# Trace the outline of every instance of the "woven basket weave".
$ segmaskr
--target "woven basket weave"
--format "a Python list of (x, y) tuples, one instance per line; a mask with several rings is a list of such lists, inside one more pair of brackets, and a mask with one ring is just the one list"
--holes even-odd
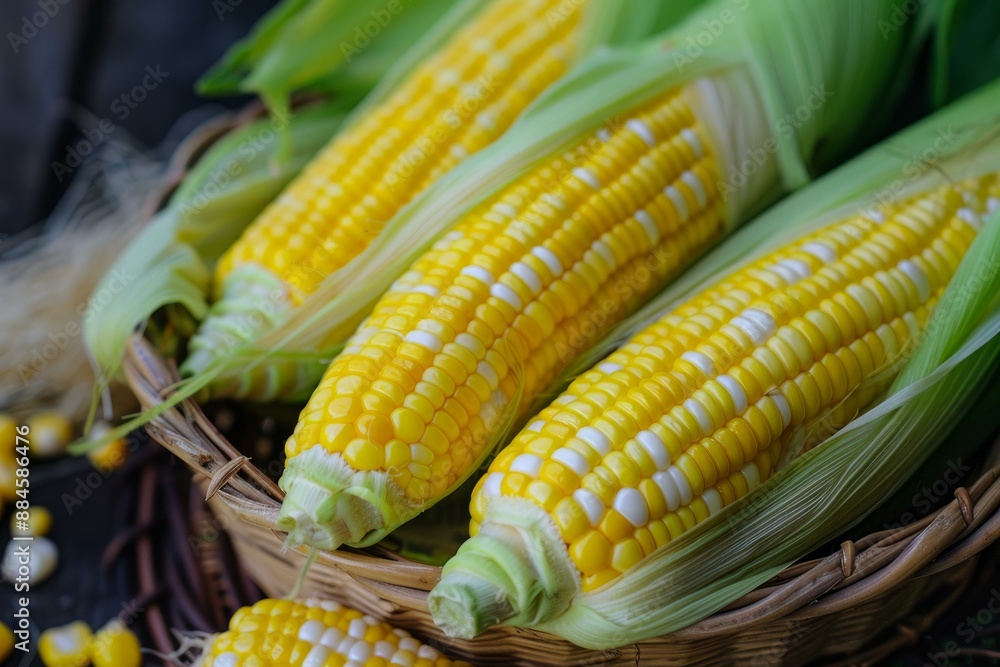
[[(534, 665), (797, 665), (822, 659), (829, 664), (870, 664), (896, 646), (911, 640), (958, 596), (973, 571), (976, 554), (1000, 537), (1000, 442), (987, 469), (973, 485), (955, 490), (955, 500), (932, 514), (905, 527), (883, 531), (844, 543), (838, 552), (826, 558), (798, 563), (721, 611), (678, 633), (608, 651), (589, 651), (542, 632), (496, 627), (471, 642), (448, 639), (433, 623), (426, 604), (427, 593), (440, 578), (440, 568), (411, 561), (378, 545), (366, 549), (323, 552), (310, 570), (302, 594), (333, 598), (413, 631), (451, 655), (479, 664)], [(152, 437), (188, 465), (211, 498), (211, 507), (231, 537), (243, 566), (267, 595), (281, 597), (290, 591), (306, 557), (298, 552), (281, 553), (284, 535), (272, 530), (283, 495), (278, 486), (223, 437), (192, 399), (155, 418), (146, 428)], [(126, 379), (145, 410), (159, 405), (179, 379), (175, 371), (141, 335), (131, 339), (125, 364)], [(931, 611), (920, 621), (902, 622), (918, 604)], [(878, 648), (865, 652), (865, 647), (882, 635)], [(884, 634), (895, 627), (895, 637), (885, 642)]]

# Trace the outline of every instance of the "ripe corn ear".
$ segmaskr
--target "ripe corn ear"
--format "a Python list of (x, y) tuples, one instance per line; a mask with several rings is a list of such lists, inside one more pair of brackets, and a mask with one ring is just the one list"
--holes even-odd
[[(915, 346), (931, 313), (988, 214), (1000, 208), (1000, 184), (994, 173), (917, 195), (901, 204), (870, 210), (808, 236), (738, 271), (661, 318), (576, 381), (505, 448), (476, 486), (471, 506), (471, 537), (447, 566), (429, 601), (436, 620), (457, 636), (472, 637), (500, 619), (544, 621), (560, 614), (574, 597), (611, 585), (652, 554), (745, 495), (773, 475), (780, 466), (847, 424), (865, 409)], [(530, 571), (540, 570), (542, 583), (531, 596), (517, 593), (510, 577), (497, 575), (512, 560)]]
[(676, 89), (636, 111), (622, 124), (599, 132), (530, 173), (454, 228), (396, 282), (330, 366), (286, 445), (287, 467), (281, 483), (287, 494), (279, 524), (291, 531), (290, 540), (324, 547), (372, 542), (418, 509), (438, 500), (469, 474), (502, 427), (505, 409), (549, 384), (565, 364), (595, 340), (606, 326), (633, 311), (651, 293), (722, 234), (725, 223), (709, 137), (692, 112), (690, 93)]
[[(253, 337), (255, 328), (273, 326), (317, 288), (323, 279), (341, 269), (364, 250), (389, 220), (405, 205), (441, 175), (500, 136), (527, 105), (570, 67), (577, 55), (580, 17), (588, 2), (574, 4), (571, 11), (560, 10), (560, 0), (493, 0), (446, 44), (408, 76), (389, 97), (336, 136), (269, 207), (244, 232), (215, 265), (214, 288), (217, 301), (191, 343), (185, 373), (196, 373), (206, 367), (219, 353)], [(230, 388), (226, 391), (266, 398), (288, 387), (275, 387), (276, 378), (264, 378), (264, 384)], [(558, 10), (559, 21), (548, 18)], [(300, 384), (292, 372), (292, 385)]]

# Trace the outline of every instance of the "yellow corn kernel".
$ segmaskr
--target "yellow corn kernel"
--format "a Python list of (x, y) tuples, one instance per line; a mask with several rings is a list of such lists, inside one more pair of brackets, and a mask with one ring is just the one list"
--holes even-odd
[(287, 285), (295, 302), (314, 290), (320, 281), (364, 250), (396, 212), (443, 173), (499, 137), (530, 101), (567, 70), (575, 54), (579, 11), (575, 9), (555, 24), (545, 18), (559, 7), (559, 0), (525, 3), (520, 0), (496, 0), (403, 83), (395, 93), (350, 130), (334, 138), (283, 194), (256, 219), (218, 262), (214, 279), (218, 291), (232, 272), (245, 265), (264, 266)]
[(612, 551), (611, 544), (603, 534), (595, 530), (591, 530), (582, 537), (570, 545), (570, 552), (574, 562), (585, 576), (597, 573), (606, 568), (610, 563)]
[(90, 664), (88, 649), (92, 636), (92, 632), (89, 626), (80, 620), (67, 625), (48, 629), (42, 632), (39, 638), (38, 645), (39, 656), (45, 667), (85, 667)]
[[(129, 450), (127, 441), (122, 437), (111, 441), (97, 448), (88, 450), (87, 455), (92, 464), (101, 471), (111, 472), (120, 468), (126, 462)], [(92, 439), (96, 440), (111, 430), (111, 426), (105, 422), (99, 421), (92, 427), (90, 435)]]
[(17, 498), (16, 492), (17, 490), (16, 481), (17, 479), (14, 465), (4, 462), (0, 462), (0, 500), (14, 502)]
[(13, 651), (14, 645), (14, 636), (12, 631), (8, 626), (1, 622), (0, 623), (0, 664), (8, 659)]
[(66, 417), (59, 413), (52, 411), (38, 413), (25, 420), (28, 427), (29, 452), (31, 456), (41, 458), (50, 458), (64, 454), (73, 434), (72, 425)]
[(88, 651), (94, 667), (139, 667), (142, 662), (141, 645), (135, 633), (116, 619), (105, 625), (91, 640)]
[(16, 456), (15, 449), (18, 434), (17, 430), (18, 422), (13, 418), (5, 414), (0, 414), (0, 466), (4, 466), (13, 467)]
[(19, 537), (27, 536), (40, 537), (47, 535), (52, 527), (52, 514), (44, 507), (35, 505), (26, 510), (18, 511), (11, 515), (10, 527), (12, 536)]

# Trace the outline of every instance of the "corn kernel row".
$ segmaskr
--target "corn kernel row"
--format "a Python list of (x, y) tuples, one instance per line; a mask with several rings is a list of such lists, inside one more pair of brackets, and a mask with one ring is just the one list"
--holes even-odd
[(423, 644), (404, 631), (332, 601), (308, 600), (304, 602), (266, 599), (237, 611), (231, 619), (228, 630), (215, 637), (201, 658), (200, 667), (264, 667), (270, 665), (280, 665), (288, 667), (385, 667), (391, 665), (410, 667), (448, 667), (467, 664), (452, 661), (433, 648)]
[(349, 130), (336, 137), (272, 205), (258, 217), (216, 265), (215, 286), (219, 294), (228, 275), (242, 265), (255, 264), (267, 268), (288, 285), (293, 302), (298, 302), (328, 276), (361, 252), (395, 213), (436, 177), (499, 137), (524, 107), (567, 69), (575, 54), (575, 37), (580, 9), (568, 13), (564, 21), (549, 23), (544, 17), (558, 5), (558, 0), (496, 0), (399, 86), (390, 97)]

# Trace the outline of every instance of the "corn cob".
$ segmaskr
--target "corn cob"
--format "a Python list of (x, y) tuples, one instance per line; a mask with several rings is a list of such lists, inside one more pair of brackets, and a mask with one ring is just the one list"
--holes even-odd
[[(292, 545), (304, 543), (323, 549), (371, 544), (448, 493), (467, 477), (531, 401), (566, 365), (736, 224), (762, 193), (773, 193), (780, 180), (776, 160), (768, 159), (723, 203), (720, 173), (766, 142), (767, 129), (753, 77), (739, 69), (718, 75), (691, 78), (636, 107), (515, 180), (460, 221), (387, 292), (327, 370), (286, 444), (286, 467), (280, 483), (286, 493), (278, 521)], [(738, 95), (740, 113), (732, 112)]]
[(408, 633), (332, 601), (309, 600), (304, 602), (266, 599), (237, 611), (230, 621), (229, 630), (218, 635), (213, 639), (198, 663), (199, 667), (243, 667), (271, 665), (286, 665), (290, 667), (384, 667), (390, 665), (410, 667), (445, 667), (467, 665), (463, 662), (450, 660), (431, 647), (420, 643)]
[[(560, 614), (577, 592), (587, 593), (613, 582), (659, 549), (740, 498), (774, 474), (782, 462), (817, 443), (809, 430), (820, 425), (826, 433), (839, 429), (863, 410), (920, 336), (928, 317), (982, 224), (984, 214), (1000, 206), (1000, 190), (995, 173), (918, 195), (900, 205), (871, 209), (804, 238), (730, 276), (645, 329), (592, 370), (581, 376), (502, 451), (476, 486), (471, 505), (471, 537), (447, 566), (429, 601), (436, 620), (450, 632), (467, 638), (504, 619), (529, 618), (534, 624)], [(518, 593), (498, 568), (506, 557), (542, 568), (541, 585), (528, 596)], [(551, 555), (544, 565), (528, 563), (529, 553)], [(544, 596), (552, 605), (543, 615), (535, 607)]]
[[(657, 287), (722, 233), (723, 219), (715, 166), (704, 130), (692, 113), (686, 92), (674, 90), (642, 108), (618, 127), (603, 128), (584, 142), (537, 168), (464, 220), (396, 282), (327, 371), (286, 445), (288, 464), (282, 483), (287, 493), (281, 524), (292, 530), (307, 530), (309, 544), (332, 549), (345, 541), (370, 541), (397, 522), (393, 509), (360, 495), (347, 494), (354, 509), (337, 513), (333, 520), (319, 520), (314, 479), (333, 494), (320, 493), (321, 502), (356, 484), (354, 475), (376, 470), (387, 475), (391, 498), (401, 494), (403, 506), (419, 507), (438, 499), (470, 471), (497, 429), (501, 413), (519, 391), (529, 396), (551, 381), (565, 363), (590, 344), (607, 324), (631, 312)], [(357, 505), (360, 501), (383, 515), (370, 523), (373, 513)], [(295, 532), (292, 543), (306, 536)]]
[[(253, 336), (245, 321), (249, 316), (260, 317), (260, 301), (267, 302), (265, 324), (272, 326), (280, 322), (327, 278), (363, 251), (395, 213), (442, 174), (501, 135), (525, 106), (565, 72), (578, 53), (579, 17), (587, 2), (574, 3), (571, 11), (560, 10), (558, 0), (493, 0), (462, 30), (401, 83), (392, 95), (344, 132), (337, 135), (269, 207), (244, 232), (215, 265), (214, 288), (217, 300), (190, 345), (190, 354), (183, 371), (195, 375), (222, 352)], [(269, 377), (265, 389), (253, 383), (238, 387), (217, 387), (217, 392), (248, 392), (257, 399), (295, 392)], [(286, 373), (295, 387), (303, 384), (293, 371)], [(549, 18), (559, 8), (558, 22)]]
[(550, 25), (544, 17), (559, 4), (556, 0), (538, 0), (527, 3), (510, 0), (493, 2), (470, 26), (420, 68), (394, 95), (346, 134), (338, 135), (224, 255), (216, 267), (215, 284), (219, 289), (236, 268), (249, 263), (264, 267), (287, 282), (294, 302), (311, 292), (319, 281), (348, 262), (364, 248), (393, 214), (436, 177), (499, 136), (528, 102), (565, 71), (572, 57), (578, 11), (572, 12), (567, 20)]

